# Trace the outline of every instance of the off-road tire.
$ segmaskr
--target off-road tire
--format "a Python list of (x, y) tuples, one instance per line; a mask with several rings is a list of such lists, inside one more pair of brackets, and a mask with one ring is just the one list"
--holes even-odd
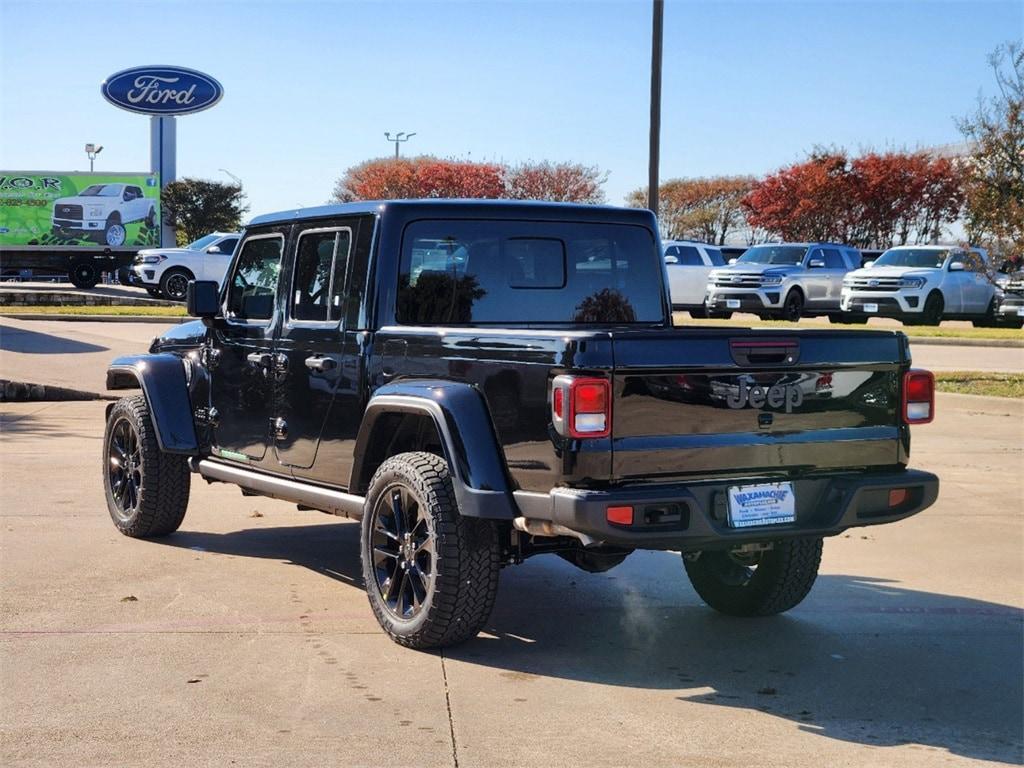
[[(386, 459), (372, 478), (365, 502), (361, 536), (362, 573), (370, 605), (381, 627), (396, 642), (406, 647), (421, 649), (451, 646), (475, 636), (489, 618), (496, 598), (500, 565), (500, 552), (496, 530), (490, 521), (464, 517), (459, 512), (447, 463), (439, 456), (423, 452), (409, 452)], [(406, 620), (396, 614), (386, 603), (376, 577), (372, 547), (374, 510), (384, 494), (401, 485), (414, 495), (417, 503), (424, 512), (433, 542), (433, 582), (418, 611)]]
[[(182, 302), (186, 300), (187, 296), (187, 283), (195, 278), (187, 269), (176, 267), (167, 270), (162, 276), (160, 280), (159, 287), (160, 294), (169, 300)], [(181, 278), (185, 278), (183, 284)]]
[[(186, 513), (190, 491), (190, 474), (185, 456), (165, 453), (160, 450), (145, 396), (137, 395), (120, 399), (112, 408), (107, 419), (103, 443), (102, 468), (105, 495), (109, 512), (115, 525), (122, 534), (134, 538), (150, 538), (168, 535), (178, 529)], [(136, 435), (138, 444), (138, 466), (141, 472), (136, 504), (129, 510), (125, 510), (113, 491), (111, 476), (112, 439), (121, 421), (126, 422)]]
[(724, 551), (706, 551), (695, 558), (684, 556), (684, 566), (694, 588), (707, 605), (720, 612), (734, 616), (767, 616), (784, 612), (798, 605), (808, 594), (816, 579), (822, 552), (822, 538), (789, 540), (775, 543), (773, 548), (762, 552), (755, 568), (746, 567), (735, 561), (729, 553)]
[(80, 261), (73, 264), (68, 272), (68, 276), (73, 285), (80, 289), (88, 289), (93, 287), (98, 283), (100, 276), (100, 272), (93, 263), (85, 261)]

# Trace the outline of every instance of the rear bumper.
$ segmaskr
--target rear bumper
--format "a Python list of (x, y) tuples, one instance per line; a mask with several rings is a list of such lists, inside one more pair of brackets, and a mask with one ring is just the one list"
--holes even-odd
[[(547, 495), (516, 492), (516, 501), (525, 518), (551, 522), (596, 542), (630, 548), (691, 551), (726, 548), (746, 543), (792, 538), (833, 536), (853, 527), (893, 522), (914, 515), (935, 503), (940, 483), (935, 475), (918, 469), (888, 472), (854, 473), (792, 480), (796, 502), (796, 522), (788, 524), (738, 529), (728, 527), (727, 487), (777, 481), (777, 477), (626, 488), (604, 491), (556, 488)], [(635, 525), (623, 526), (607, 522), (608, 506), (633, 506)], [(907, 489), (906, 500), (895, 507), (889, 507), (889, 490)], [(649, 522), (661, 516), (666, 522)]]

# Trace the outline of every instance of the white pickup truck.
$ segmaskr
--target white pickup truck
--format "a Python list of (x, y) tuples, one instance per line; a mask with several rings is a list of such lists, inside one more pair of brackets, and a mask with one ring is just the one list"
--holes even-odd
[(75, 196), (60, 198), (54, 201), (52, 224), (54, 233), (81, 232), (98, 235), (101, 243), (114, 247), (123, 246), (127, 237), (126, 224), (145, 220), (147, 227), (156, 226), (156, 200), (144, 197), (143, 190), (139, 186), (121, 183), (91, 184)]

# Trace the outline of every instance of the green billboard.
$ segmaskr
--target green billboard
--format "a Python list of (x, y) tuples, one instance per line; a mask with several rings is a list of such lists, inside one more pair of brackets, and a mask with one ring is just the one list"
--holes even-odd
[(160, 183), (156, 174), (0, 171), (0, 246), (83, 246), (135, 248), (160, 245)]

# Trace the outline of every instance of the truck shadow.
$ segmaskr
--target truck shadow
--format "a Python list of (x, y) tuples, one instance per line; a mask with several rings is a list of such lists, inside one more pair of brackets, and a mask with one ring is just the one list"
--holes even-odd
[[(587, 574), (554, 557), (539, 557), (503, 571), (497, 606), (479, 638), (444, 652), (446, 658), (528, 680), (535, 676), (667, 692), (663, 724), (682, 723), (686, 713), (673, 714), (671, 701), (758, 711), (797, 723), (801, 730), (823, 737), (872, 746), (921, 745), (976, 759), (1019, 764), (1024, 746), (1024, 633), (1024, 612), (1011, 606), (948, 595), (911, 590), (883, 578), (824, 573), (803, 605), (781, 617), (737, 619), (719, 615), (704, 606), (689, 585), (677, 554), (637, 551), (619, 567), (604, 574)], [(220, 534), (180, 532), (165, 541), (170, 544), (235, 555), (286, 560), (361, 589), (357, 524), (325, 524), (283, 528), (263, 528)]]
[(7, 352), (47, 355), (52, 354), (75, 354), (107, 351), (107, 347), (60, 337), (56, 335), (7, 326), (0, 324), (0, 350)]

